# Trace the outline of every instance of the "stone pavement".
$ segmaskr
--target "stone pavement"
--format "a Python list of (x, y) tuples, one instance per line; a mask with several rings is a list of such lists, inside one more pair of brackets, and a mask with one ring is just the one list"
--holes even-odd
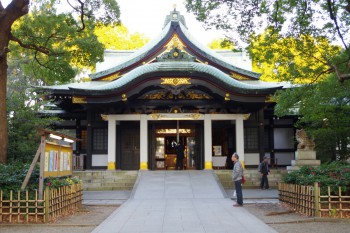
[(227, 233), (231, 232), (246, 233), (264, 233), (275, 232), (273, 229), (251, 214), (244, 208), (237, 208), (231, 207), (234, 203), (226, 194), (217, 180), (212, 171), (141, 171), (138, 181), (130, 199), (114, 212), (92, 232), (97, 233), (139, 233), (143, 232), (162, 233), (173, 232), (204, 233)]
[(128, 200), (131, 194), (131, 191), (123, 191), (120, 190), (116, 191), (83, 191), (83, 200), (82, 204), (85, 205), (119, 205), (123, 204), (126, 200)]

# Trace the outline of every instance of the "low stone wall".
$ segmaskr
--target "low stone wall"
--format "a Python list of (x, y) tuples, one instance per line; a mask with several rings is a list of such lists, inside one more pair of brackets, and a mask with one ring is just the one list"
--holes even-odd
[(77, 171), (73, 172), (73, 176), (78, 176), (83, 182), (84, 186), (84, 190), (91, 191), (115, 190), (132, 190), (136, 181), (138, 175), (138, 171), (110, 171), (104, 170), (106, 171)]
[[(246, 181), (245, 185), (244, 183), (244, 188), (252, 188), (250, 189), (260, 188), (260, 182), (261, 176), (257, 169), (245, 169), (244, 174)], [(226, 189), (233, 189), (232, 174), (232, 170), (214, 170), (221, 183), (225, 190)], [(283, 169), (271, 169), (271, 174), (268, 176), (270, 188), (278, 188), (278, 183), (279, 183), (283, 181), (283, 177), (286, 173), (287, 175), (287, 170)]]

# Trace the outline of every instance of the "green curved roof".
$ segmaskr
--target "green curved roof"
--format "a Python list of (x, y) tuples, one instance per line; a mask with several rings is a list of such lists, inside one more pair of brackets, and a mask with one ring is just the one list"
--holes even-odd
[[(154, 39), (145, 46), (128, 57), (125, 60), (111, 68), (89, 75), (93, 80), (101, 78), (115, 73), (120, 71), (124, 69), (128, 70), (137, 64), (139, 66), (143, 60), (150, 57), (155, 56), (156, 51), (164, 46), (168, 39), (175, 33), (179, 35), (183, 35), (181, 39), (186, 43), (189, 43), (189, 46), (198, 54), (207, 60), (219, 65), (230, 71), (236, 72), (243, 75), (250, 77), (253, 79), (259, 79), (261, 74), (243, 69), (236, 66), (234, 64), (215, 52), (203, 45), (193, 37), (187, 29), (186, 25), (184, 25), (185, 21), (184, 17), (177, 11), (172, 11), (170, 15), (166, 18), (165, 25), (161, 33)], [(179, 14), (177, 19), (173, 19), (169, 16), (173, 13)]]
[(225, 87), (229, 87), (240, 90), (244, 93), (249, 92), (260, 92), (264, 90), (269, 90), (281, 88), (283, 87), (272, 83), (262, 82), (258, 85), (254, 84), (250, 84), (246, 82), (242, 82), (234, 79), (218, 69), (212, 66), (200, 63), (192, 62), (158, 62), (156, 63), (146, 64), (138, 67), (128, 73), (122, 77), (118, 79), (111, 82), (100, 85), (92, 86), (92, 85), (79, 88), (80, 86), (68, 87), (68, 89), (72, 90), (76, 93), (80, 91), (85, 92), (94, 92), (95, 94), (100, 93), (102, 94), (106, 92), (118, 90), (127, 84), (138, 79), (142, 79), (140, 77), (145, 75), (154, 73), (174, 71), (185, 72), (189, 74), (194, 74), (198, 73), (210, 75), (213, 81), (219, 81), (225, 84)]

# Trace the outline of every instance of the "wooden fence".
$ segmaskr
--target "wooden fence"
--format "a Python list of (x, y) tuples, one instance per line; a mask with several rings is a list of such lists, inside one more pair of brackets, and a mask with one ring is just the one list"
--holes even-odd
[(8, 200), (4, 199), (3, 191), (0, 191), (0, 222), (19, 223), (26, 223), (33, 222), (37, 223), (50, 221), (62, 215), (68, 214), (71, 211), (81, 207), (82, 203), (82, 184), (75, 184), (70, 186), (61, 187), (57, 189), (50, 189), (47, 187), (44, 192), (44, 196), (43, 200), (38, 200), (38, 193), (37, 189), (33, 195), (33, 199), (30, 198), (30, 193), (27, 191), (22, 192), (20, 191), (16, 192), (10, 191), (10, 195)]
[[(331, 191), (331, 187), (327, 187), (327, 195), (321, 195), (321, 188), (318, 183), (315, 183), (314, 186), (305, 186), (293, 184), (279, 183), (279, 200), (288, 204), (294, 209), (299, 212), (308, 216), (325, 217), (338, 217), (342, 218), (350, 216), (350, 196), (342, 195), (342, 191), (341, 186), (336, 190)], [(334, 195), (335, 192), (338, 195)]]

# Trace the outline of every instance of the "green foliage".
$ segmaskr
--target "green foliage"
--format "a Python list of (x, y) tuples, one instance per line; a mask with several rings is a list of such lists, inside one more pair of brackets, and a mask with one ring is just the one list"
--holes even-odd
[[(21, 189), (20, 188), (22, 183), (23, 182), (28, 171), (30, 166), (30, 164), (28, 164), (20, 162), (14, 162), (3, 165), (5, 164), (0, 164), (0, 187), (3, 192), (4, 196), (3, 199), (8, 199), (8, 198), (10, 194), (10, 190), (16, 192)], [(40, 171), (39, 166), (36, 166), (34, 170), (26, 188), (27, 190), (32, 191), (36, 189), (38, 189), (39, 177)]]
[(106, 49), (121, 50), (131, 50), (138, 49), (142, 47), (148, 43), (149, 39), (142, 34), (138, 33), (130, 33), (127, 28), (123, 25), (110, 24), (108, 25), (99, 25), (95, 28), (94, 32), (97, 36), (100, 43), (104, 45)]
[(350, 142), (350, 79), (340, 84), (334, 75), (329, 75), (324, 81), (320, 82), (316, 85), (305, 85), (292, 89), (278, 92), (277, 97), (278, 103), (275, 108), (276, 114), (280, 116), (294, 114), (296, 113), (301, 115), (296, 127), (305, 128), (315, 138), (317, 154), (322, 161), (328, 161), (343, 160), (349, 158), (350, 154), (350, 149), (348, 146)]
[(327, 191), (329, 185), (331, 188), (332, 192), (336, 192), (338, 190), (338, 186), (342, 188), (342, 191), (346, 192), (350, 190), (350, 166), (348, 163), (340, 162), (332, 162), (323, 164), (319, 167), (304, 166), (299, 170), (288, 173), (284, 178), (284, 183), (303, 185), (312, 185), (316, 182), (320, 183), (321, 189), (321, 193), (325, 194)]
[(24, 59), (15, 60), (10, 57), (8, 72), (8, 83), (7, 87), (8, 89), (7, 94), (8, 98), (7, 105), (8, 133), (9, 138), (8, 157), (8, 161), (14, 161), (31, 162), (32, 159), (40, 143), (40, 136), (38, 133), (38, 129), (43, 128), (49, 129), (52, 124), (59, 121), (58, 117), (48, 116), (44, 118), (40, 116), (38, 112), (42, 109), (42, 105), (46, 103), (36, 93), (32, 92), (30, 85), (39, 82), (34, 78), (29, 76), (25, 76), (22, 71), (22, 62), (26, 60)]
[(217, 38), (212, 41), (207, 45), (210, 49), (217, 50), (234, 50), (235, 48), (235, 43), (226, 38)]
[(45, 186), (49, 187), (51, 189), (56, 189), (60, 187), (69, 186), (75, 184), (79, 184), (83, 182), (77, 177), (71, 177), (73, 178), (67, 177), (68, 178), (62, 177), (49, 177), (45, 179)]
[[(16, 192), (19, 191), (22, 184), (30, 167), (30, 163), (15, 162), (11, 162), (7, 164), (0, 164), (0, 188), (3, 192), (3, 199), (9, 199), (10, 191)], [(44, 180), (44, 186), (48, 186), (50, 189), (54, 189), (65, 186), (70, 186), (70, 185), (82, 183), (82, 181), (77, 177), (58, 177), (60, 178), (53, 177), (49, 177)], [(40, 166), (37, 164), (34, 169), (30, 179), (26, 188), (29, 192), (30, 197), (34, 199), (34, 191), (38, 189), (39, 185)], [(15, 192), (13, 195), (17, 195)]]
[[(350, 68), (349, 64), (350, 58), (350, 39), (349, 35), (350, 23), (350, 9), (349, 2), (344, 0), (338, 1), (298, 0), (263, 0), (259, 1), (253, 0), (237, 0), (233, 1), (225, 0), (186, 0), (186, 6), (187, 10), (192, 12), (196, 15), (198, 20), (204, 22), (207, 27), (214, 27), (226, 30), (232, 34), (232, 30), (237, 32), (242, 40), (248, 43), (254, 33), (261, 33), (261, 29), (268, 29), (268, 33), (264, 35), (264, 42), (268, 45), (280, 44), (292, 42), (291, 51), (283, 51), (280, 58), (282, 63), (282, 67), (287, 67), (284, 61), (293, 61), (295, 56), (304, 57), (306, 63), (312, 62), (310, 67), (301, 63), (289, 63), (290, 70), (296, 69), (292, 73), (296, 79), (302, 78), (299, 75), (310, 74), (312, 79), (323, 72), (335, 72), (337, 77), (341, 82), (350, 78)], [(318, 45), (311, 40), (319, 40), (319, 38), (340, 44), (346, 56), (342, 56), (336, 61), (332, 55), (327, 52), (327, 46), (324, 51), (315, 49)], [(274, 47), (265, 46), (265, 60), (269, 59), (267, 55), (276, 56)], [(322, 57), (321, 61), (327, 69), (314, 66), (315, 60), (314, 53), (318, 58)], [(308, 37), (310, 42), (306, 40)], [(288, 45), (284, 48), (288, 49)]]
[(331, 71), (328, 64), (327, 65), (328, 60), (333, 59), (340, 53), (340, 46), (332, 45), (328, 39), (323, 37), (314, 38), (310, 36), (303, 35), (297, 38), (290, 37), (282, 38), (275, 32), (271, 29), (260, 35), (253, 35), (250, 37), (248, 50), (253, 62), (253, 70), (262, 74), (261, 79), (265, 81), (286, 81), (294, 83), (314, 83), (323, 80)]

